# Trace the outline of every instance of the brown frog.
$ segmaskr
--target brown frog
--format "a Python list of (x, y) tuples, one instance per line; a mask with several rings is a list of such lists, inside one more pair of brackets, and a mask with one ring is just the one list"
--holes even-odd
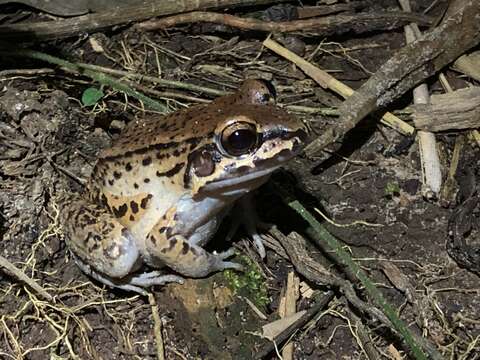
[[(235, 201), (264, 183), (272, 172), (298, 153), (307, 134), (305, 125), (274, 105), (272, 88), (263, 80), (247, 80), (236, 93), (216, 99), (211, 104), (194, 106), (160, 118), (154, 117), (130, 123), (111, 147), (100, 153), (88, 185), (88, 195), (69, 202), (62, 213), (67, 243), (78, 264), (85, 273), (108, 285), (145, 294), (144, 288), (169, 282), (181, 282), (182, 277), (203, 277), (213, 272), (228, 269), (242, 269), (239, 264), (226, 260), (234, 254), (232, 249), (221, 253), (207, 252), (204, 248)], [(265, 254), (258, 236), (256, 241), (260, 254)], [(144, 265), (157, 270), (142, 272)]]

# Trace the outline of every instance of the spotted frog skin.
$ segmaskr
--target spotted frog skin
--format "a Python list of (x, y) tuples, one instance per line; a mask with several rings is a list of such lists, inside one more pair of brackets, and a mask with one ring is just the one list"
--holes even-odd
[[(110, 286), (145, 293), (145, 287), (173, 282), (181, 282), (182, 277), (203, 277), (213, 272), (225, 269), (241, 269), (241, 265), (225, 260), (234, 254), (232, 249), (222, 253), (208, 252), (203, 248), (215, 232), (223, 218), (236, 200), (263, 184), (272, 172), (299, 152), (306, 136), (306, 130), (303, 124), (273, 104), (273, 91), (267, 82), (259, 80), (247, 80), (236, 93), (219, 98), (207, 105), (197, 105), (160, 118), (149, 118), (130, 123), (111, 147), (100, 152), (87, 188), (87, 194), (70, 201), (62, 212), (67, 244), (77, 263), (85, 273)], [(154, 269), (149, 272), (140, 272), (146, 268)]]

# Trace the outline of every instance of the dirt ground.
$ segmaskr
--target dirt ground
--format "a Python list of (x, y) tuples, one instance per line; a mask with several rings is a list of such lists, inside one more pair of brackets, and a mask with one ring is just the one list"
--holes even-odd
[[(158, 345), (154, 336), (155, 316), (148, 298), (108, 288), (86, 277), (74, 263), (66, 247), (59, 218), (58, 199), (63, 192), (82, 192), (82, 180), (88, 178), (99, 150), (108, 146), (128, 122), (145, 114), (140, 102), (108, 87), (103, 87), (104, 97), (94, 106), (83, 106), (81, 100), (85, 88), (97, 86), (89, 78), (70, 73), (45, 63), (24, 58), (0, 58), (0, 254), (41, 285), (55, 300), (45, 300), (7, 272), (0, 271), (0, 359), (155, 359)], [(420, 161), (417, 143), (368, 118), (328, 155), (313, 160), (298, 156), (273, 177), (279, 182), (295, 188), (295, 195), (311, 209), (319, 208), (338, 225), (364, 221), (368, 225), (336, 226), (318, 217), (332, 234), (341, 240), (409, 327), (421, 334), (447, 359), (480, 359), (480, 277), (460, 267), (447, 255), (448, 222), (454, 211), (422, 198)], [(278, 93), (277, 101), (282, 107), (334, 108), (342, 100), (316, 85), (291, 64), (260, 46), (267, 34), (241, 31), (223, 26), (194, 24), (160, 32), (143, 33), (126, 26), (84, 37), (38, 44), (30, 47), (61, 58), (228, 91), (237, 87), (243, 78), (262, 77), (272, 81)], [(169, 285), (154, 289), (167, 359), (251, 359), (268, 342), (259, 336), (263, 325), (278, 318), (279, 300), (293, 265), (270, 248), (263, 262), (241, 231), (232, 239), (241, 256), (250, 259), (252, 269), (241, 281), (235, 273), (216, 274), (206, 279), (189, 280), (183, 285)], [(381, 358), (395, 359), (396, 350), (408, 358), (401, 340), (388, 329), (354, 310), (338, 291), (334, 300), (307, 325), (293, 335), (295, 359), (366, 359), (355, 321), (359, 316)], [(401, 27), (395, 31), (320, 37), (312, 33), (283, 35), (283, 41), (351, 87), (357, 88), (405, 42)], [(281, 200), (273, 187), (267, 184), (258, 191), (257, 206), (263, 220), (278, 225), (283, 232), (304, 232), (305, 226)], [(214, 97), (204, 93), (165, 88), (143, 81), (137, 81), (147, 88), (186, 94), (192, 98), (156, 96), (173, 111)], [(308, 113), (297, 109), (294, 113), (318, 134), (340, 120), (335, 117)], [(479, 182), (479, 148), (465, 147), (459, 171), (470, 171)], [(438, 135), (444, 165), (447, 170), (457, 132)], [(448, 70), (444, 73), (455, 87), (465, 87), (473, 81)], [(342, 269), (331, 265), (323, 253), (312, 247), (311, 255), (325, 264), (331, 271), (343, 276)], [(228, 247), (222, 241), (229, 228), (228, 219), (210, 246)], [(301, 294), (296, 310), (308, 309), (315, 300)], [(389, 109), (398, 111), (412, 102), (408, 93)], [(396, 1), (384, 0), (375, 2), (375, 9), (396, 8)], [(442, 13), (447, 1), (439, 1), (429, 12), (433, 17)], [(433, 1), (417, 0), (415, 9), (421, 14)], [(260, 319), (248, 302), (253, 302), (268, 318)], [(429, 83), (432, 92), (443, 91), (434, 78)], [(388, 273), (388, 264), (398, 271), (396, 283)], [(310, 287), (324, 293), (327, 289), (307, 282)], [(363, 300), (367, 300), (359, 284), (355, 285)], [(13, 13), (18, 10), (14, 5), (5, 9)], [(273, 351), (267, 358), (279, 358)]]

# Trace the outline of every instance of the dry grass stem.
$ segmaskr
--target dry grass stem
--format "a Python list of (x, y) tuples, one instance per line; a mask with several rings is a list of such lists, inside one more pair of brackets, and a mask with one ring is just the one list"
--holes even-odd
[(154, 322), (154, 333), (156, 345), (157, 353), (157, 360), (164, 360), (165, 358), (164, 344), (162, 332), (162, 324), (155, 298), (153, 294), (149, 293), (148, 297), (151, 308), (152, 317)]
[[(430, 199), (437, 199), (442, 186), (442, 174), (440, 160), (438, 153), (435, 136), (433, 133), (426, 131), (419, 131), (417, 135), (419, 146), (422, 174), (422, 193), (425, 198)], [(427, 84), (421, 84), (413, 89), (414, 104), (428, 104), (430, 101), (429, 90)], [(405, 35), (407, 44), (414, 42), (421, 34), (417, 24), (405, 25)], [(411, 11), (409, 0), (398, 0), (403, 11), (407, 12)]]
[[(294, 272), (289, 272), (287, 279), (287, 282), (285, 292), (280, 301), (279, 312), (280, 317), (283, 318), (288, 317), (296, 313), (296, 303), (298, 299), (299, 295), (299, 279)], [(282, 350), (282, 358), (285, 360), (293, 360), (293, 343), (288, 342)]]

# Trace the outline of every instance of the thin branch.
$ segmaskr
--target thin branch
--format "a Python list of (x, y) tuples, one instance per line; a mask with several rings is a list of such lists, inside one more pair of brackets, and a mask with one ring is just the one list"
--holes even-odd
[(362, 13), (351, 15), (340, 15), (283, 22), (263, 21), (251, 18), (243, 18), (236, 16), (211, 12), (193, 12), (160, 19), (151, 20), (136, 25), (137, 28), (148, 31), (167, 28), (187, 23), (208, 22), (227, 25), (245, 30), (249, 30), (271, 32), (290, 32), (304, 30), (312, 30), (323, 35), (336, 34), (352, 31), (359, 33), (375, 30), (383, 30), (396, 28), (411, 22), (427, 25), (431, 23), (431, 19), (423, 15), (415, 15), (402, 12)]
[(4, 257), (0, 255), (0, 268), (3, 268), (7, 270), (15, 277), (19, 280), (23, 282), (36, 292), (36, 293), (40, 295), (45, 299), (51, 301), (53, 300), (53, 297), (44, 289), (39, 285), (32, 279), (26, 275), (23, 271), (19, 269)]
[(148, 19), (157, 16), (162, 16), (191, 11), (199, 10), (228, 8), (252, 5), (257, 5), (283, 2), (288, 0), (180, 0), (176, 1), (154, 0), (150, 0), (126, 6), (113, 7), (107, 11), (75, 17), (69, 19), (57, 21), (46, 21), (34, 23), (23, 23), (4, 25), (0, 26), (0, 40), (10, 40), (33, 41), (63, 38), (96, 32), (117, 25)]

